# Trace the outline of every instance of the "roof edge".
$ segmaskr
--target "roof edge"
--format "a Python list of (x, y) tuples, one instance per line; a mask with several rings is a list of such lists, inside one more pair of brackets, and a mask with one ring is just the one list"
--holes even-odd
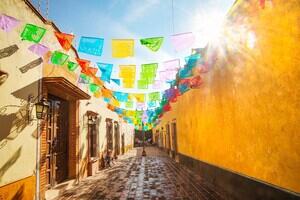
[[(55, 30), (61, 33), (60, 29), (57, 26), (54, 22), (47, 19), (40, 13), (30, 1), (31, 0), (23, 0), (26, 5), (35, 13), (38, 18), (40, 18), (43, 23), (47, 25), (51, 25)], [(77, 52), (76, 48), (72, 45), (71, 44), (71, 48), (75, 53), (76, 57), (79, 58), (78, 52)]]

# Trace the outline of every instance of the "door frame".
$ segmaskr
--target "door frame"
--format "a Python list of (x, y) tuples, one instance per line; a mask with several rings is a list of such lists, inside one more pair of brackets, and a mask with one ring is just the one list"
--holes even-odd
[[(63, 77), (42, 77), (41, 92), (40, 97), (44, 97), (47, 99), (49, 95), (56, 96), (68, 102), (69, 104), (68, 115), (69, 113), (68, 139), (69, 152), (68, 155), (68, 170), (67, 179), (75, 179), (79, 182), (79, 117), (79, 100), (84, 99), (90, 99), (90, 96), (75, 85)], [(40, 171), (39, 170), (40, 183), (39, 185), (40, 189), (40, 196), (43, 198), (47, 189), (46, 184), (46, 157), (47, 151), (46, 147), (47, 141), (47, 118), (41, 122), (40, 129), (40, 153), (39, 151), (40, 159), (39, 165)]]
[[(69, 156), (69, 148), (68, 150), (69, 142), (69, 138), (64, 138), (65, 134), (62, 138), (66, 140), (66, 152), (57, 151), (61, 146), (61, 140), (59, 140), (61, 136), (57, 135), (63, 132), (57, 133), (57, 127), (67, 135), (69, 134), (69, 127), (64, 125), (60, 124), (61, 122), (57, 121), (57, 119), (65, 115), (67, 116), (67, 124), (69, 121), (69, 117), (68, 112), (69, 106), (68, 102), (56, 96), (52, 95), (48, 95), (48, 101), (50, 105), (50, 109), (52, 113), (48, 113), (47, 119), (47, 143), (49, 146), (49, 150), (50, 150), (49, 154), (46, 154), (46, 157), (49, 158), (49, 162), (50, 170), (47, 165), (47, 173), (49, 170), (50, 176), (50, 183), (45, 186), (48, 188), (52, 188), (64, 180), (58, 180), (59, 178), (65, 177), (66, 180), (68, 176), (68, 160), (63, 159), (58, 161), (59, 153), (67, 153), (66, 158), (70, 157)], [(58, 170), (65, 170), (63, 177), (60, 175), (62, 174), (57, 175)], [(62, 160), (63, 166), (67, 168), (65, 169), (58, 166)], [(49, 127), (49, 117), (52, 116), (50, 121), (51, 125)], [(67, 109), (67, 113), (64, 113), (65, 110), (60, 109)], [(50, 129), (50, 136), (48, 139), (49, 133)], [(62, 127), (58, 126), (62, 125)]]

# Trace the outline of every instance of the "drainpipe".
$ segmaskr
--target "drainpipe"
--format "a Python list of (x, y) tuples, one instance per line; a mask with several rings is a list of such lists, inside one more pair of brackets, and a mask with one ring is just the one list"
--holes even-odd
[(40, 198), (40, 161), (39, 163), (40, 157), (40, 133), (41, 135), (40, 125), (41, 125), (39, 120), (38, 119), (37, 126), (37, 138), (36, 155), (36, 198), (34, 199), (39, 200)]

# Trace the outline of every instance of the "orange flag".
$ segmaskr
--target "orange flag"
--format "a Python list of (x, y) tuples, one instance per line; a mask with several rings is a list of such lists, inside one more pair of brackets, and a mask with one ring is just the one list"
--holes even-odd
[(98, 68), (89, 67), (88, 69), (90, 73), (91, 72), (93, 75), (97, 75), (96, 74), (98, 70)]
[(87, 60), (76, 58), (77, 63), (78, 63), (82, 70), (80, 71), (83, 73), (89, 76), (93, 76), (95, 72), (95, 70), (93, 68), (89, 67), (90, 63), (90, 62), (91, 61)]
[(71, 48), (73, 39), (74, 39), (74, 35), (70, 34), (62, 33), (58, 32), (54, 32), (56, 37), (57, 37), (58, 42), (59, 42), (63, 49), (67, 51)]
[(88, 68), (90, 64), (90, 62), (91, 61), (87, 60), (76, 58), (76, 60), (79, 65), (83, 71), (88, 71)]
[(95, 84), (100, 85), (98, 86), (103, 86), (104, 84), (104, 82), (97, 77), (93, 76), (95, 77), (92, 77)]
[(101, 89), (102, 95), (103, 97), (108, 98), (112, 98), (112, 91), (108, 89), (104, 88)]
[(116, 107), (110, 104), (107, 104), (107, 108), (112, 111), (114, 111), (115, 108)]

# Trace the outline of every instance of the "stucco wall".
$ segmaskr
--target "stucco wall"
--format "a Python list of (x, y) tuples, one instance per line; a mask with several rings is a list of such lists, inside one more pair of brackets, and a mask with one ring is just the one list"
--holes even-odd
[(219, 54), (217, 64), (204, 76), (204, 84), (202, 88), (193, 90), (180, 97), (177, 104), (177, 111), (172, 111), (163, 117), (162, 121), (156, 129), (165, 124), (170, 120), (168, 116), (172, 115), (177, 120), (178, 138), (178, 149), (180, 153), (232, 171), (237, 172), (264, 181), (295, 192), (300, 192), (300, 138), (299, 134), (300, 130), (300, 67), (300, 50), (299, 46), (300, 36), (299, 20), (300, 14), (300, 6), (297, 0), (286, 1), (282, 0), (272, 0), (273, 6), (267, 4), (265, 9), (259, 8), (258, 1), (240, 1), (239, 7), (230, 14), (233, 18), (232, 25), (233, 29), (244, 23), (256, 36), (256, 42), (253, 50), (240, 43), (239, 37), (232, 37), (230, 43), (234, 47), (225, 54)]
[[(26, 121), (26, 108), (28, 95), (32, 94), (35, 99), (38, 94), (38, 79), (42, 76), (41, 65), (29, 70), (25, 73), (21, 73), (19, 68), (38, 58), (35, 54), (31, 53), (27, 48), (32, 44), (26, 41), (21, 41), (20, 36), (23, 29), (23, 24), (28, 22), (36, 24), (40, 26), (45, 27), (40, 19), (37, 18), (29, 8), (25, 5), (23, 1), (17, 0), (2, 0), (0, 6), (0, 13), (5, 13), (21, 20), (21, 24), (9, 34), (1, 30), (0, 33), (0, 49), (16, 44), (20, 49), (14, 54), (7, 58), (0, 59), (0, 69), (7, 72), (9, 75), (8, 79), (0, 86), (0, 141), (0, 186), (7, 184), (26, 177), (34, 175), (36, 164), (36, 130), (37, 124), (35, 120), (28, 124)], [(36, 110), (32, 109), (32, 114), (34, 114)], [(47, 41), (47, 36), (42, 41)], [(16, 12), (16, 10), (22, 10), (22, 12)]]
[[(99, 134), (98, 139), (99, 149), (99, 153), (104, 153), (106, 150), (107, 139), (106, 136), (106, 119), (108, 118), (119, 123), (120, 129), (120, 149), (121, 147), (121, 139), (122, 133), (124, 133), (125, 139), (125, 146), (132, 145), (132, 139), (134, 131), (134, 126), (127, 124), (121, 120), (117, 114), (113, 112), (106, 108), (106, 103), (102, 99), (96, 98), (92, 98), (89, 100), (81, 101), (80, 104), (80, 114), (79, 112), (80, 128), (80, 173), (81, 177), (87, 177), (87, 170), (88, 136), (88, 120), (86, 115), (87, 111), (92, 111), (98, 113), (99, 120), (98, 129)], [(115, 139), (114, 134), (113, 137), (114, 145), (115, 143)], [(113, 128), (113, 134), (115, 133)]]
[[(1, 138), (0, 145), (0, 157), (5, 159), (0, 159), (0, 186), (16, 181), (34, 174), (36, 163), (36, 131), (37, 125), (36, 121), (26, 124), (24, 114), (28, 94), (32, 94), (36, 98), (38, 94), (38, 80), (42, 77), (64, 77), (74, 84), (86, 92), (89, 92), (86, 86), (77, 83), (77, 79), (80, 72), (79, 68), (73, 72), (69, 72), (65, 66), (56, 66), (48, 63), (49, 56), (44, 57), (45, 62), (37, 67), (29, 70), (25, 73), (21, 73), (19, 68), (39, 57), (32, 53), (27, 48), (34, 43), (26, 41), (21, 41), (20, 36), (25, 23), (31, 23), (46, 28), (47, 31), (41, 42), (52, 50), (61, 50), (60, 45), (52, 32), (56, 30), (50, 25), (45, 25), (29, 7), (21, 0), (2, 0), (0, 7), (0, 12), (14, 17), (21, 20), (20, 25), (10, 33), (0, 32), (0, 49), (4, 48), (14, 44), (18, 45), (19, 49), (16, 53), (9, 57), (0, 60), (0, 69), (8, 73), (10, 77), (0, 87), (1, 96), (0, 101), (0, 134)], [(106, 140), (106, 128), (105, 119), (110, 118), (115, 121), (119, 121), (119, 116), (106, 108), (106, 104), (101, 100), (93, 97), (90, 101), (81, 101), (79, 110), (80, 134), (80, 143), (79, 145), (81, 162), (80, 166), (83, 170), (83, 174), (86, 174), (86, 167), (84, 163), (87, 152), (87, 127), (85, 115), (88, 110), (96, 112), (100, 114), (99, 135), (99, 150), (104, 151)], [(72, 49), (68, 52), (64, 52), (69, 55), (71, 60), (75, 61), (76, 54)], [(126, 138), (134, 132), (129, 129), (126, 132)], [(129, 145), (131, 141), (127, 139), (124, 145)], [(34, 115), (34, 108), (31, 113)]]
[[(132, 148), (133, 147), (134, 133), (134, 126), (123, 121), (122, 120), (121, 135), (124, 134), (125, 140), (125, 147), (130, 148), (130, 147)], [(125, 150), (126, 152), (126, 149)]]

